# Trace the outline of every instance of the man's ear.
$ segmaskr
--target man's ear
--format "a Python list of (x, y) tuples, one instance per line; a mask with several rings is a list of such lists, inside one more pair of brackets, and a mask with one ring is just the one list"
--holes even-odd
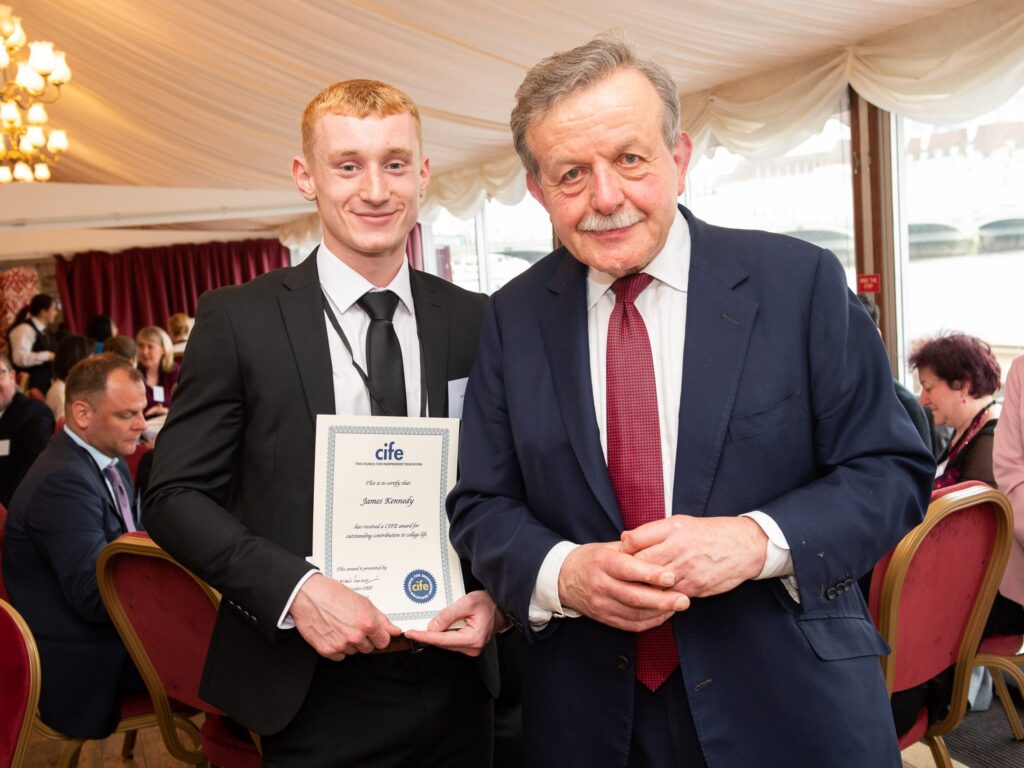
[(71, 422), (80, 429), (87, 429), (91, 422), (92, 410), (87, 401), (81, 400), (77, 400), (71, 403), (67, 411), (69, 413)]
[(302, 196), (309, 201), (316, 201), (316, 196), (315, 183), (307, 165), (305, 158), (301, 156), (295, 156), (292, 161), (292, 174), (295, 185)]
[(532, 197), (547, 210), (543, 193), (543, 191), (538, 181), (532, 172), (527, 171), (526, 176), (526, 182), (528, 190)]

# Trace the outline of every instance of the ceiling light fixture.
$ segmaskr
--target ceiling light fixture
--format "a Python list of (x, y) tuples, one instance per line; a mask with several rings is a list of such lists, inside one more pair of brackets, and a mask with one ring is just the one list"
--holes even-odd
[(0, 183), (46, 181), (51, 178), (50, 166), (69, 146), (65, 130), (47, 130), (48, 115), (45, 106), (59, 99), (61, 86), (70, 80), (71, 74), (62, 51), (55, 51), (53, 42), (28, 42), (19, 17), (14, 16), (12, 6), (0, 4), (0, 68), (3, 72), (3, 85), (0, 91), (0, 132), (3, 138), (0, 155)]

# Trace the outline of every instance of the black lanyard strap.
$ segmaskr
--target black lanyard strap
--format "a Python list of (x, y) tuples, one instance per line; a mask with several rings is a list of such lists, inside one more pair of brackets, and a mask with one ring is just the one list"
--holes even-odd
[[(325, 291), (321, 287), (321, 292), (323, 309), (330, 323), (336, 332), (349, 355), (351, 363), (357, 372), (369, 397), (381, 412), (386, 415), (393, 416), (374, 391), (370, 382), (368, 375), (356, 361), (351, 345), (341, 327), (340, 323), (331, 306)], [(427, 414), (427, 389), (425, 365), (423, 357), (422, 345), (418, 345), (420, 354), (420, 416), (424, 418)]]

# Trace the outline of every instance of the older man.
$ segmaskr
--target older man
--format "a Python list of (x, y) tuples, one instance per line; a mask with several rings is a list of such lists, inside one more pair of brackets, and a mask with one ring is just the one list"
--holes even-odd
[(4, 541), (4, 577), (14, 606), (23, 614), (36, 639), (41, 657), (42, 687), (39, 707), (43, 722), (69, 736), (100, 739), (112, 732), (119, 719), (119, 701), (123, 694), (145, 691), (142, 682), (102, 604), (96, 581), (96, 560), (106, 543), (139, 526), (132, 507), (132, 481), (121, 457), (133, 452), (144, 427), (145, 390), (140, 372), (118, 357), (106, 354), (85, 359), (72, 368), (66, 382), (66, 420), (64, 430), (56, 435), (22, 481), (11, 502)]
[(527, 634), (523, 724), (532, 765), (709, 766), (899, 766), (895, 735), (877, 657), (888, 651), (872, 626), (855, 580), (921, 519), (930, 484), (930, 460), (894, 395), (886, 355), (869, 319), (847, 288), (843, 269), (832, 254), (788, 237), (709, 226), (677, 205), (692, 147), (680, 129), (676, 87), (665, 70), (614, 39), (600, 38), (534, 66), (519, 89), (511, 126), (532, 195), (546, 208), (563, 246), (493, 296), (485, 314), (479, 351), (466, 398), (458, 484), (451, 498), (453, 541), (476, 575)]
[[(303, 155), (293, 160), (293, 177), (300, 194), (317, 204), (323, 231), (323, 243), (299, 266), (271, 273), (245, 285), (203, 294), (175, 401), (158, 441), (144, 519), (154, 539), (225, 594), (202, 679), (201, 695), (262, 735), (264, 766), (487, 766), (491, 759), (491, 707), (496, 678), (491, 652), (471, 661), (489, 640), (496, 622), (494, 601), (482, 590), (472, 591), (440, 614), (429, 632), (415, 634), (416, 640), (443, 646), (415, 653), (397, 628), (368, 599), (309, 567), (312, 537), (315, 424), (317, 414), (448, 415), (448, 383), (466, 378), (473, 360), (484, 298), (409, 267), (404, 248), (429, 178), (429, 162), (422, 151), (418, 110), (406, 94), (382, 82), (355, 79), (329, 86), (308, 104), (302, 119)], [(453, 632), (440, 632), (462, 617), (468, 626)]]

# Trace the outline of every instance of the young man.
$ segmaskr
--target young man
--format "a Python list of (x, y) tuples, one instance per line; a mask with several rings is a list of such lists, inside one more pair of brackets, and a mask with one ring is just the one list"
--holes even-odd
[[(429, 162), (422, 151), (418, 110), (407, 95), (382, 82), (357, 80), (331, 85), (309, 103), (302, 118), (302, 156), (293, 159), (293, 177), (301, 195), (317, 203), (324, 241), (302, 264), (202, 296), (172, 410), (159, 438), (145, 513), (147, 528), (160, 544), (224, 594), (207, 661), (201, 695), (262, 735), (264, 765), (424, 765), (477, 767), (489, 764), (491, 749), (491, 697), (497, 683), (492, 652), (473, 662), (493, 634), (497, 612), (488, 594), (475, 590), (445, 610), (417, 640), (446, 646), (413, 653), (397, 628), (366, 598), (310, 568), (316, 414), (371, 414), (383, 390), (372, 366), (373, 399), (354, 365), (365, 371), (369, 313), (381, 301), (394, 313), (389, 325), (400, 348), (400, 375), (387, 392), (389, 414), (446, 416), (448, 382), (466, 377), (473, 361), (484, 298), (407, 267), (405, 244), (429, 178)], [(460, 617), (468, 623), (462, 631), (440, 632)]]

